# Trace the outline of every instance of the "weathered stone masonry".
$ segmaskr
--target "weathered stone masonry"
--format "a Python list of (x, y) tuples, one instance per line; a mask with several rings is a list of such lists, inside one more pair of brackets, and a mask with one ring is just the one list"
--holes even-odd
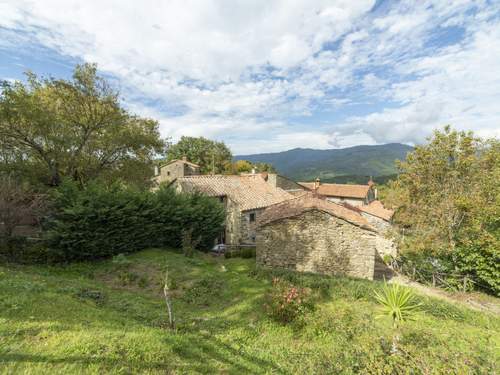
[(340, 274), (362, 278), (373, 279), (374, 270), (377, 234), (319, 210), (305, 211), (299, 215), (271, 222), (261, 226), (257, 232), (257, 263), (264, 266), (281, 267), (304, 272), (312, 272), (331, 275)]

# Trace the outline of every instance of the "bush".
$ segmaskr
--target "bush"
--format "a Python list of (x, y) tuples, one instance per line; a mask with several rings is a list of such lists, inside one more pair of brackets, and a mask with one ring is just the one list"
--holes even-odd
[(253, 246), (249, 248), (245, 247), (243, 248), (238, 248), (238, 250), (231, 250), (227, 249), (224, 254), (225, 258), (229, 259), (230, 258), (245, 258), (243, 259), (255, 258), (256, 254), (256, 250)]
[(266, 309), (269, 316), (280, 323), (302, 322), (307, 312), (313, 310), (314, 306), (310, 289), (298, 287), (285, 280), (278, 278), (273, 278), (271, 290), (266, 294)]
[(253, 248), (243, 248), (240, 253), (241, 258), (247, 259), (251, 258), (255, 258), (256, 254), (256, 249), (252, 247)]
[(206, 277), (195, 282), (185, 293), (182, 298), (185, 302), (202, 306), (207, 306), (216, 301), (220, 299), (222, 291), (224, 287), (223, 281), (217, 278), (213, 277)]
[(113, 256), (121, 253), (125, 254), (150, 247), (180, 247), (182, 243), (182, 233), (189, 228), (193, 238), (199, 239), (199, 246), (203, 249), (210, 248), (222, 228), (224, 217), (223, 207), (214, 199), (196, 194), (178, 194), (170, 188), (162, 188), (155, 192), (135, 190), (118, 184), (109, 187), (94, 182), (84, 189), (80, 189), (74, 183), (63, 183), (53, 194), (53, 212), (44, 225), (44, 236), (51, 251), (51, 256), (61, 261), (87, 260)]

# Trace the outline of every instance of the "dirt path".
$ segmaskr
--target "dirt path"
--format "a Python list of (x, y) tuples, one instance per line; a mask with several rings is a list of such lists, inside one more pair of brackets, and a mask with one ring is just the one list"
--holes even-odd
[(401, 275), (396, 275), (388, 282), (392, 283), (396, 283), (414, 288), (420, 293), (431, 297), (440, 298), (452, 303), (461, 304), (476, 310), (489, 312), (500, 315), (500, 299), (479, 293), (449, 292), (442, 289), (427, 286), (411, 280), (405, 276)]

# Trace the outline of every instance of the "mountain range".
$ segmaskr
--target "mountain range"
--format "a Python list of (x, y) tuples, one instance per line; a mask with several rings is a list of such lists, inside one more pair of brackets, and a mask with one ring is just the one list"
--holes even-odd
[(311, 181), (319, 177), (323, 182), (356, 183), (366, 183), (369, 176), (373, 176), (376, 182), (383, 183), (397, 173), (395, 160), (404, 160), (408, 152), (414, 149), (410, 146), (398, 143), (366, 146), (365, 145), (339, 149), (318, 150), (314, 149), (297, 148), (281, 152), (234, 156), (236, 160), (245, 160), (255, 163), (264, 162), (272, 164), (280, 174), (297, 181)]

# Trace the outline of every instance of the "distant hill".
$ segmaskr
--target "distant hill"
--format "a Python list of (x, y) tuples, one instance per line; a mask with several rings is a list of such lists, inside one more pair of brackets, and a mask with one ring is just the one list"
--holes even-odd
[(298, 181), (312, 180), (318, 177), (325, 182), (366, 182), (366, 177), (372, 176), (376, 179), (387, 180), (386, 176), (397, 174), (395, 159), (404, 160), (408, 152), (413, 150), (412, 146), (396, 143), (382, 145), (366, 146), (357, 146), (340, 149), (319, 150), (298, 148), (282, 152), (235, 156), (235, 160), (247, 160), (253, 163), (264, 162), (270, 163), (277, 169), (279, 173)]

